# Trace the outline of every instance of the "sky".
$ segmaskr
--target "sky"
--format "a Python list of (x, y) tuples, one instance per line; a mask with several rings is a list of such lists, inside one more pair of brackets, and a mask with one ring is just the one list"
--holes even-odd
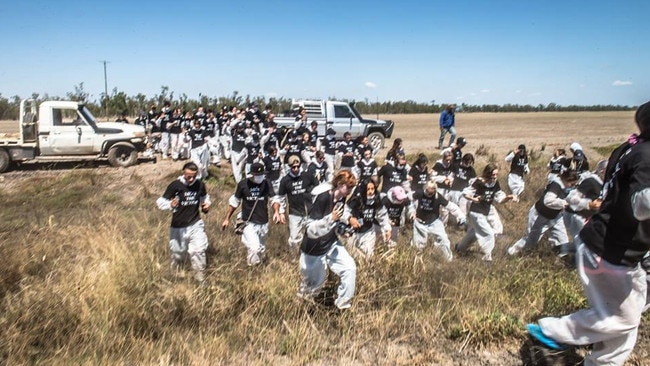
[(121, 1), (26, 0), (6, 2), (0, 7), (0, 31), (4, 53), (0, 60), (0, 94), (6, 98), (16, 95), (27, 98), (33, 93), (64, 97), (81, 83), (92, 101), (100, 98), (105, 89), (104, 62), (109, 95), (115, 89), (130, 96), (141, 93), (153, 98), (166, 85), (176, 98), (184, 93), (189, 98), (228, 96), (236, 91), (241, 95), (293, 98), (334, 98), (375, 102), (412, 100), (419, 103), (520, 104), (598, 105), (603, 104), (636, 106), (650, 99), (650, 27), (647, 22), (650, 0), (481, 1), (477, 0), (326, 1), (322, 2), (250, 0), (228, 1)]

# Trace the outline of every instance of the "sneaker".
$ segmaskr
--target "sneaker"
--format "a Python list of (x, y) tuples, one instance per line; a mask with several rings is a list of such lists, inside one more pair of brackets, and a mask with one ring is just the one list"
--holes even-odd
[(530, 336), (545, 346), (551, 349), (556, 350), (563, 350), (567, 348), (567, 346), (563, 344), (558, 343), (553, 339), (547, 336), (542, 332), (541, 327), (537, 324), (528, 324), (526, 327), (528, 332)]
[(517, 246), (517, 245), (513, 245), (507, 249), (507, 254), (511, 256), (517, 255), (520, 251), (522, 249)]
[(351, 299), (346, 298), (342, 298), (338, 297), (334, 302), (336, 307), (341, 310), (349, 309), (351, 306)]

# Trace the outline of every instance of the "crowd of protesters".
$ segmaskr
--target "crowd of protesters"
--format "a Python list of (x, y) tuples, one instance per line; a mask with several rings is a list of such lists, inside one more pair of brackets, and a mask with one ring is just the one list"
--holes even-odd
[[(477, 243), (483, 261), (491, 262), (496, 238), (503, 233), (503, 225), (495, 205), (508, 201), (519, 202), (525, 188), (525, 176), (530, 173), (529, 158), (525, 145), (521, 144), (507, 154), (504, 160), (509, 167), (506, 192), (499, 184), (499, 165), (491, 161), (478, 175), (474, 168), (474, 155), (462, 152), (468, 141), (462, 137), (456, 138), (452, 105), (441, 115), (440, 158), (430, 166), (427, 154), (419, 153), (413, 162), (407, 162), (403, 141), (397, 137), (384, 158), (378, 161), (366, 138), (352, 139), (349, 132), (339, 136), (330, 128), (323, 137), (318, 135), (318, 121), (308, 121), (304, 110), (297, 111), (294, 128), (278, 128), (274, 122), (274, 114), (270, 105), (262, 112), (254, 102), (241, 110), (236, 107), (225, 107), (218, 113), (200, 108), (194, 113), (186, 113), (165, 103), (159, 114), (153, 105), (146, 118), (138, 119), (155, 139), (155, 148), (163, 159), (191, 159), (191, 165), (186, 165), (180, 178), (172, 184), (158, 202), (159, 208), (175, 210), (171, 234), (172, 267), (177, 269), (182, 248), (191, 256), (198, 279), (204, 280), (205, 259), (180, 239), (186, 231), (196, 232), (198, 247), (204, 251), (207, 244), (200, 217), (177, 210), (189, 196), (193, 211), (209, 209), (209, 198), (202, 184), (190, 190), (181, 187), (208, 177), (208, 166), (229, 161), (237, 187), (230, 198), (222, 229), (229, 228), (231, 216), (242, 206), (236, 222), (243, 227), (240, 240), (247, 249), (247, 263), (252, 266), (263, 263), (269, 226), (269, 207), (273, 223), (288, 225), (288, 249), (299, 253), (299, 263), (302, 280), (297, 294), (302, 298), (312, 298), (319, 293), (325, 282), (328, 270), (341, 277), (335, 306), (341, 309), (350, 308), (354, 294), (357, 268), (355, 260), (372, 260), (378, 244), (389, 250), (397, 246), (399, 235), (409, 222), (412, 232), (411, 245), (419, 252), (429, 245), (435, 247), (443, 261), (451, 261), (455, 255), (467, 255), (473, 243)], [(594, 172), (589, 171), (589, 162), (580, 143), (572, 143), (569, 149), (571, 156), (562, 148), (557, 149), (549, 162), (547, 183), (541, 195), (530, 209), (525, 235), (506, 249), (509, 256), (524, 255), (537, 245), (544, 233), (561, 258), (575, 253), (582, 241), (579, 236), (591, 216), (597, 214), (613, 183), (603, 186), (603, 181), (617, 172), (604, 161), (597, 162)], [(647, 207), (650, 181), (642, 181), (638, 188), (644, 192), (633, 205)], [(638, 242), (633, 265), (637, 265), (650, 246), (650, 241)], [(466, 232), (461, 240), (452, 246), (446, 231), (452, 228)], [(531, 334), (539, 339), (544, 337), (539, 327), (533, 327)], [(449, 146), (443, 147), (445, 133), (452, 134)], [(637, 225), (647, 225), (647, 217), (637, 218)], [(597, 247), (595, 253), (608, 255), (607, 249)], [(180, 216), (193, 220), (177, 222)]]

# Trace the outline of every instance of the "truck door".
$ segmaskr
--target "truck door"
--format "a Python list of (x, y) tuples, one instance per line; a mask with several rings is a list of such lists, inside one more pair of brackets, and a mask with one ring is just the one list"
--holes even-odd
[(327, 119), (332, 122), (331, 126), (336, 132), (337, 139), (342, 139), (344, 132), (350, 132), (353, 138), (355, 138), (363, 133), (363, 126), (353, 113), (350, 108), (346, 103), (338, 103), (333, 105), (333, 117)]
[(86, 123), (82, 116), (75, 110), (69, 109), (58, 109), (54, 108), (52, 111), (52, 125), (49, 130), (49, 134), (39, 134), (39, 142), (41, 155), (86, 155), (93, 154), (93, 142), (95, 133), (92, 127)]

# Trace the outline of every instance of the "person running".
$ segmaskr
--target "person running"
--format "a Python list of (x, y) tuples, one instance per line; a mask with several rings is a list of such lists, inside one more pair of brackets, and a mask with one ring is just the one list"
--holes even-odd
[(324, 182), (331, 181), (333, 173), (329, 169), (329, 167), (325, 160), (326, 160), (325, 154), (320, 150), (315, 152), (315, 158), (308, 166), (307, 170), (311, 175), (315, 177), (319, 184)]
[(475, 161), (474, 157), (471, 153), (467, 153), (462, 158), (460, 163), (453, 166), (452, 171), (452, 182), (449, 193), (449, 200), (459, 206), (460, 210), (465, 214), (467, 214), (469, 203), (463, 192), (470, 184), (471, 181), (478, 176), (473, 166)]
[(312, 208), (309, 213), (305, 234), (301, 247), (300, 261), (301, 283), (297, 295), (302, 298), (312, 298), (320, 293), (327, 277), (328, 269), (340, 277), (340, 284), (337, 290), (337, 297), (334, 303), (338, 309), (350, 309), (355, 292), (356, 280), (356, 263), (339, 240), (335, 230), (343, 214), (346, 197), (356, 186), (356, 179), (350, 171), (338, 171), (330, 183), (321, 184), (312, 191)]
[(378, 233), (385, 243), (389, 240), (391, 233), (391, 226), (387, 211), (381, 201), (375, 180), (370, 179), (359, 184), (356, 191), (346, 204), (343, 221), (347, 220), (355, 232), (351, 239), (353, 245), (363, 253), (367, 259), (373, 257)]
[(562, 256), (567, 254), (569, 241), (563, 218), (563, 210), (569, 205), (566, 200), (567, 190), (576, 185), (579, 178), (578, 174), (573, 170), (567, 169), (547, 185), (542, 195), (531, 208), (528, 215), (528, 222), (526, 232), (524, 236), (508, 248), (507, 253), (510, 255), (515, 255), (534, 246), (540, 241), (542, 236), (545, 232), (549, 231), (549, 241), (554, 247), (558, 248), (558, 253)]
[(336, 133), (334, 129), (328, 128), (326, 132), (326, 137), (322, 138), (321, 145), (323, 147), (323, 151), (325, 155), (325, 161), (328, 166), (328, 170), (332, 173), (335, 171), (338, 151), (338, 142), (336, 139)]
[(391, 188), (397, 186), (403, 186), (406, 190), (408, 187), (408, 173), (406, 167), (406, 158), (402, 153), (395, 156), (395, 164), (384, 164), (378, 172), (378, 177), (380, 180), (382, 189), (381, 190), (382, 193), (386, 193)]
[(428, 164), (428, 160), (427, 156), (423, 153), (419, 153), (417, 158), (410, 170), (409, 168), (408, 177), (411, 191), (415, 191), (419, 189), (424, 189), (424, 187), (431, 177), (427, 164)]
[(404, 209), (410, 206), (411, 202), (405, 190), (402, 186), (395, 186), (387, 191), (387, 192), (380, 195), (382, 203), (386, 209), (391, 226), (391, 232), (390, 237), (386, 244), (390, 248), (397, 246), (397, 242), (400, 229), (403, 225), (403, 215)]
[(418, 190), (413, 193), (413, 204), (410, 209), (409, 215), (413, 223), (413, 234), (412, 245), (419, 250), (423, 250), (426, 246), (430, 236), (433, 238), (434, 246), (438, 248), (441, 252), (445, 261), (451, 261), (453, 257), (450, 247), (450, 242), (446, 233), (444, 225), (440, 218), (440, 210), (444, 207), (460, 222), (465, 222), (465, 217), (456, 204), (450, 202), (437, 192), (437, 186), (435, 182), (429, 180), (423, 190)]
[(197, 177), (197, 179), (207, 179), (208, 175), (208, 167), (210, 163), (210, 154), (205, 141), (205, 131), (199, 120), (195, 119), (193, 123), (193, 128), (187, 132), (187, 134), (191, 141), (190, 156), (192, 161), (198, 166), (199, 170)]
[(206, 259), (206, 252), (208, 245), (208, 240), (204, 227), (204, 223), (200, 216), (200, 212), (207, 213), (211, 205), (210, 197), (203, 182), (197, 179), (198, 167), (195, 163), (189, 162), (182, 167), (182, 175), (168, 185), (162, 196), (157, 199), (156, 203), (159, 210), (172, 210), (172, 216), (169, 245), (171, 256), (170, 269), (175, 272), (180, 270), (185, 257), (189, 256), (195, 279), (200, 282), (205, 281)]
[(373, 157), (371, 148), (367, 148), (362, 151), (362, 157), (357, 163), (353, 172), (357, 178), (359, 182), (366, 182), (371, 179), (377, 180), (378, 170), (378, 165)]
[(493, 208), (494, 203), (502, 203), (507, 201), (513, 199), (513, 195), (506, 195), (501, 189), (498, 179), (499, 168), (497, 164), (493, 163), (489, 163), (485, 167), (480, 177), (474, 178), (463, 192), (466, 199), (470, 202), (469, 209), (469, 215), (467, 219), (467, 231), (465, 235), (458, 244), (455, 245), (455, 251), (459, 253), (466, 253), (470, 245), (476, 241), (482, 253), (482, 260), (490, 262), (492, 259), (492, 254), (495, 244), (495, 230), (493, 225), (490, 221), (490, 213)]
[(549, 162), (547, 166), (549, 171), (548, 181), (550, 182), (553, 176), (558, 176), (568, 167), (570, 163), (570, 159), (567, 158), (565, 149), (561, 148), (557, 148), (554, 152), (552, 157)]
[(513, 202), (518, 202), (520, 196), (523, 192), (525, 187), (524, 174), (528, 174), (530, 171), (528, 164), (528, 157), (525, 144), (520, 144), (516, 150), (512, 151), (506, 156), (505, 161), (510, 163), (510, 172), (508, 176), (508, 185), (513, 197)]
[[(588, 171), (580, 174), (580, 179), (576, 187), (569, 192), (566, 199), (569, 204), (565, 209), (563, 216), (566, 228), (571, 238), (579, 234), (589, 218), (599, 209), (602, 202), (601, 197), (604, 176), (607, 166), (607, 160), (602, 160), (598, 162), (596, 169), (593, 173)], [(569, 252), (574, 253), (576, 248), (573, 245), (573, 240), (569, 248)]]
[(307, 172), (303, 172), (301, 168), (301, 159), (297, 156), (291, 156), (288, 161), (289, 167), (289, 172), (281, 179), (278, 191), (278, 195), (281, 199), (280, 212), (281, 218), (281, 222), (285, 223), (285, 208), (288, 203), (289, 209), (289, 235), (288, 244), (290, 249), (297, 249), (302, 242), (307, 219), (307, 215), (311, 207), (311, 200), (310, 193), (319, 183), (314, 176)]
[[(237, 207), (241, 204), (242, 206), (241, 216), (246, 224), (241, 237), (241, 242), (247, 249), (247, 262), (249, 266), (259, 265), (263, 259), (266, 248), (266, 241), (268, 234), (268, 206), (269, 200), (274, 198), (275, 194), (270, 182), (264, 176), (265, 168), (262, 163), (255, 163), (251, 165), (250, 178), (241, 180), (237, 185), (235, 192), (229, 199), (229, 206), (227, 210), (226, 216), (222, 224), (222, 231), (228, 227), (230, 218)], [(277, 223), (281, 223), (282, 219), (279, 211), (280, 203), (274, 200), (272, 204), (273, 214), (273, 220)]]
[(337, 148), (338, 152), (341, 156), (340, 169), (344, 170), (343, 169), (352, 171), (356, 165), (355, 154), (355, 150), (356, 146), (355, 142), (351, 138), (351, 132), (344, 132), (344, 140), (340, 142)]
[(650, 142), (650, 101), (639, 107), (635, 114), (635, 121), (640, 131), (640, 135), (633, 134), (627, 141), (615, 149), (609, 157), (604, 182), (602, 203), (598, 212), (594, 214), (576, 238), (576, 267), (589, 307), (562, 317), (547, 317), (526, 326), (529, 334), (547, 347), (557, 350), (565, 349), (569, 345), (578, 346), (592, 344), (591, 352), (585, 357), (585, 365), (623, 365), (634, 348), (647, 295), (646, 271), (640, 264), (647, 255), (650, 245)]
[(284, 176), (284, 169), (282, 161), (278, 154), (278, 150), (275, 146), (270, 146), (268, 154), (261, 160), (265, 166), (265, 170), (266, 178), (270, 181), (273, 188), (276, 193), (278, 191), (281, 178)]

